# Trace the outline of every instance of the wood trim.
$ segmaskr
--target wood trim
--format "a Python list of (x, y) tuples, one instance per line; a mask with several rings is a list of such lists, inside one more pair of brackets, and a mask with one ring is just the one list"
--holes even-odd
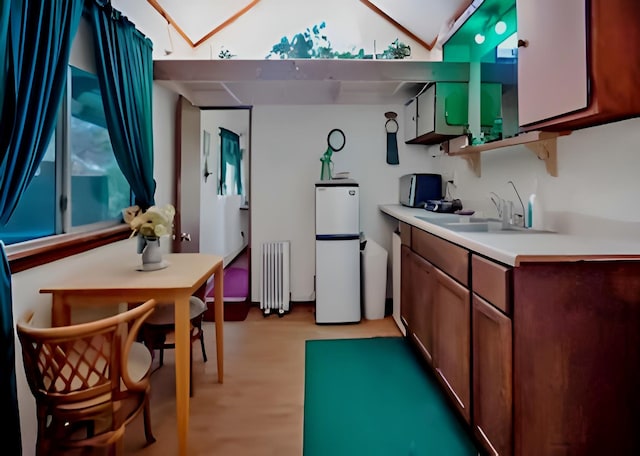
[(260, 0), (253, 0), (252, 2), (237, 12), (217, 27), (212, 30), (207, 34), (195, 43), (194, 47), (196, 47), (203, 43), (217, 33), (235, 21), (255, 6)]
[(177, 23), (159, 3), (157, 0), (146, 0), (171, 26), (173, 26), (183, 39), (193, 48), (200, 46), (214, 35), (234, 22), (240, 17), (246, 13), (256, 5), (261, 0), (253, 0), (252, 2), (241, 9), (218, 26), (213, 29), (197, 41), (194, 43)]
[(177, 217), (174, 217), (174, 232), (178, 234), (173, 238), (172, 248), (175, 253), (180, 251), (182, 227), (181, 226), (181, 189), (182, 183), (181, 181), (182, 167), (181, 157), (182, 153), (182, 105), (185, 99), (183, 95), (179, 95), (175, 105), (174, 142), (174, 152), (173, 156), (174, 162), (174, 205)]
[[(427, 43), (418, 37), (384, 12), (376, 6), (369, 0), (360, 0), (361, 2), (394, 26), (417, 42), (429, 51), (431, 51), (436, 44), (439, 36), (437, 34), (430, 43)], [(454, 21), (462, 15), (473, 2), (470, 1), (457, 10), (453, 17), (450, 18), (450, 21)]]
[(399, 30), (404, 33), (412, 39), (431, 52), (437, 41), (438, 35), (433, 39), (431, 43), (427, 43), (403, 26), (372, 3), (368, 0), (360, 0), (364, 5), (368, 7)]
[(123, 224), (117, 226), (86, 233), (68, 234), (53, 236), (50, 242), (42, 241), (34, 242), (30, 247), (27, 242), (25, 247), (7, 254), (12, 274), (42, 265), (118, 241), (126, 239), (132, 234), (128, 225)]
[(158, 2), (157, 0), (147, 0), (150, 5), (170, 24), (189, 45), (193, 48), (196, 47), (194, 43), (183, 30)]

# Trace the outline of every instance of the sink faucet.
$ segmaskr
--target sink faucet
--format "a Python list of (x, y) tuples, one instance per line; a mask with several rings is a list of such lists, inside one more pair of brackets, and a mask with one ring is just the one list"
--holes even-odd
[(494, 192), (490, 192), (490, 198), (497, 210), (498, 216), (502, 223), (502, 228), (509, 228), (509, 226), (513, 225), (513, 203), (509, 200), (504, 199), (500, 197)]
[(498, 218), (502, 219), (503, 211), (503, 204), (504, 200), (498, 195), (494, 192), (490, 192), (490, 199), (496, 208), (498, 216)]
[(525, 210), (524, 205), (517, 189), (514, 183), (511, 180), (507, 182), (513, 187), (513, 188), (516, 194), (521, 205), (522, 210), (521, 214), (514, 213), (513, 216), (514, 221), (513, 224), (519, 226), (524, 227), (525, 225)]

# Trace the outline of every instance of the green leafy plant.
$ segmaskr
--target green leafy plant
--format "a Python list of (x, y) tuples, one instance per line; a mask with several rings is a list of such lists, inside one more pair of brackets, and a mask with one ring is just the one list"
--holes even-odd
[(280, 59), (299, 58), (331, 58), (333, 52), (331, 48), (331, 44), (326, 35), (321, 34), (321, 30), (326, 27), (326, 23), (322, 22), (313, 26), (312, 28), (308, 28), (303, 32), (295, 34), (290, 41), (286, 36), (282, 37), (279, 43), (275, 44), (270, 52), (266, 57), (267, 59), (274, 55), (278, 55)]
[[(273, 56), (277, 56), (281, 59), (311, 58), (320, 59), (370, 59), (374, 57), (370, 54), (365, 54), (364, 49), (355, 50), (355, 47), (350, 51), (335, 51), (332, 47), (331, 43), (326, 35), (321, 32), (327, 27), (324, 21), (295, 35), (290, 39), (285, 36), (281, 38), (280, 42), (272, 46), (272, 49), (266, 57), (268, 59)], [(397, 39), (378, 57), (385, 59), (402, 59), (408, 57), (411, 52), (410, 47)]]
[(403, 59), (411, 55), (411, 50), (409, 46), (401, 42), (396, 38), (388, 47), (382, 54), (380, 57), (384, 59)]
[(236, 57), (237, 56), (233, 54), (232, 55), (230, 51), (224, 48), (222, 48), (218, 55), (219, 58), (222, 59), (230, 59), (234, 57)]

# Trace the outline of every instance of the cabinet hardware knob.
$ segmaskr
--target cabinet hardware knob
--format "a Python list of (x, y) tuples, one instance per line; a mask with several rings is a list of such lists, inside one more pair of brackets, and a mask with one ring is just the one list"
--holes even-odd
[(518, 47), (528, 47), (529, 43), (529, 41), (528, 40), (518, 39), (517, 44)]

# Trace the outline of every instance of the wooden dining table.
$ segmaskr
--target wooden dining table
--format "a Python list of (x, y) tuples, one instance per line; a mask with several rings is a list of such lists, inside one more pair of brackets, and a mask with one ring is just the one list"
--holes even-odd
[(71, 309), (78, 307), (90, 307), (121, 303), (140, 303), (152, 298), (160, 302), (173, 302), (175, 311), (175, 361), (176, 383), (176, 406), (178, 441), (178, 455), (186, 456), (188, 447), (190, 363), (190, 330), (189, 299), (206, 285), (207, 280), (213, 275), (214, 279), (214, 311), (218, 382), (223, 384), (223, 258), (215, 255), (195, 253), (164, 254), (164, 259), (168, 264), (167, 268), (151, 271), (139, 271), (140, 255), (132, 255), (115, 261), (95, 262), (90, 269), (85, 270), (80, 274), (76, 272), (43, 287), (39, 293), (52, 293), (52, 325), (57, 326), (71, 324)]

